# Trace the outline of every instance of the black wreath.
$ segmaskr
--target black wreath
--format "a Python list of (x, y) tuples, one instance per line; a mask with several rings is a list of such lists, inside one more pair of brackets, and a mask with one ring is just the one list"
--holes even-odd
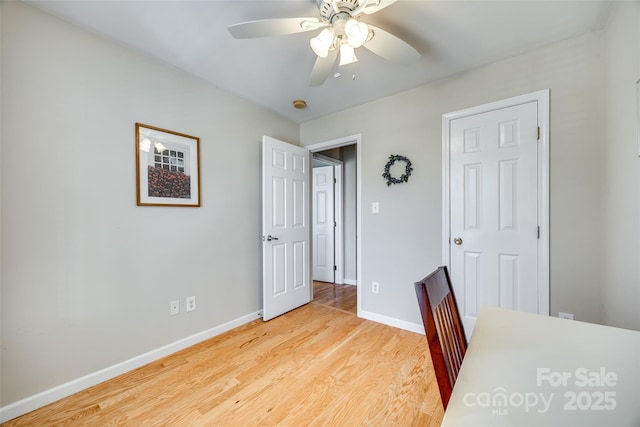
[[(413, 169), (410, 161), (407, 157), (399, 155), (389, 155), (389, 161), (386, 163), (382, 177), (386, 179), (387, 186), (390, 186), (392, 184), (399, 184), (405, 182), (407, 183)], [(406, 163), (405, 172), (398, 178), (391, 176), (390, 171), (391, 166), (397, 161), (401, 161)]]

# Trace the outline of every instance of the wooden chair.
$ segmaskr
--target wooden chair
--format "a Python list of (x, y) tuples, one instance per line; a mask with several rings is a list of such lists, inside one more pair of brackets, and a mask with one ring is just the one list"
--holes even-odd
[(441, 266), (415, 285), (419, 305), (431, 356), (443, 405), (446, 408), (466, 350), (467, 345), (459, 314), (453, 293), (447, 267)]

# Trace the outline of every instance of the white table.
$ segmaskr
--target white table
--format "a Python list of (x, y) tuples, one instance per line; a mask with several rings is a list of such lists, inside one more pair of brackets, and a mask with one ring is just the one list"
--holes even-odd
[(640, 426), (640, 332), (484, 306), (481, 311), (472, 336), (443, 421), (443, 426), (461, 427), (466, 426), (560, 426), (564, 427), (593, 426)]

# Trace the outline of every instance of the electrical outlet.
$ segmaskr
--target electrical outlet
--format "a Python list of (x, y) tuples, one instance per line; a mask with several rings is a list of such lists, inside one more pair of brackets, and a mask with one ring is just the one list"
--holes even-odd
[(192, 311), (196, 309), (196, 298), (197, 297), (194, 296), (186, 298), (185, 303), (186, 301), (186, 312), (188, 312)]
[(377, 282), (372, 282), (372, 293), (377, 294), (379, 293), (379, 283)]
[(171, 316), (179, 314), (179, 300), (174, 300), (170, 302), (170, 314)]
[(574, 320), (574, 315), (573, 313), (569, 313), (559, 312), (558, 317), (562, 319), (569, 320)]

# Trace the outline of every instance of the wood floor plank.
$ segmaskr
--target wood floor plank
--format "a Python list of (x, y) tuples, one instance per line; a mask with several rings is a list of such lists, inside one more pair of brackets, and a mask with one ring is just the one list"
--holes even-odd
[(267, 322), (257, 320), (20, 417), (3, 424), (7, 426), (269, 426), (331, 425), (436, 426), (442, 421), (443, 411), (424, 336), (355, 317), (355, 292), (345, 292), (331, 284), (320, 284), (315, 302)]
[(357, 308), (357, 287), (352, 285), (341, 285), (330, 283), (314, 281), (314, 296), (313, 303), (319, 304), (346, 312), (356, 314)]

